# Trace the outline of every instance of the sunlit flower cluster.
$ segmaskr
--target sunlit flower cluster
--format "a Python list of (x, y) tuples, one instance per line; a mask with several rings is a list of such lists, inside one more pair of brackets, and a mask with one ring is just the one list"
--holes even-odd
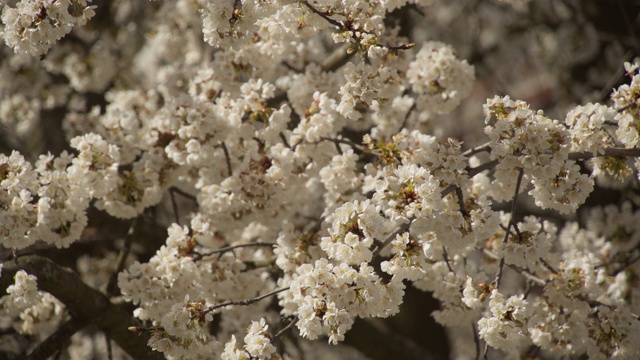
[[(0, 298), (0, 328), (43, 340), (74, 314), (50, 294), (37, 289), (38, 281), (52, 281), (44, 274), (31, 274), (19, 269), (22, 255), (97, 243), (95, 250), (65, 263), (106, 302), (126, 302), (138, 324), (129, 328), (145, 336), (145, 345), (169, 359), (267, 359), (314, 358), (319, 347), (308, 342), (320, 338), (339, 349), (358, 318), (387, 318), (400, 312), (407, 285), (430, 293), (440, 306), (431, 315), (452, 334), (463, 349), (492, 348), (491, 353), (526, 358), (534, 348), (542, 357), (639, 358), (640, 308), (640, 198), (637, 193), (640, 164), (640, 62), (625, 63), (626, 83), (613, 90), (609, 104), (592, 101), (565, 109), (558, 121), (534, 102), (505, 96), (477, 99), (476, 89), (491, 82), (453, 46), (402, 30), (403, 17), (434, 15), (456, 17), (451, 4), (436, 8), (437, 0), (259, 0), (116, 2), (105, 6), (105, 16), (88, 0), (21, 0), (2, 7), (2, 37), (8, 47), (0, 50), (0, 99), (0, 123), (16, 136), (29, 135), (49, 115), (60, 123), (59, 134), (48, 134), (48, 126), (31, 143), (62, 137), (66, 142), (47, 154), (31, 153), (32, 143), (0, 155), (0, 233), (4, 260), (0, 265), (7, 294)], [(467, 123), (457, 127), (458, 108), (468, 96), (485, 118), (475, 122), (479, 132), (458, 140)], [(90, 358), (98, 347), (95, 335), (86, 330), (69, 339), (68, 354)], [(486, 53), (472, 53), (470, 58), (491, 57), (492, 38), (482, 38)], [(530, 1), (493, 1), (509, 5), (522, 12)], [(590, 201), (596, 185), (612, 191)], [(99, 30), (110, 20), (114, 28)]]
[(90, 0), (57, 0), (53, 1), (43, 0), (35, 1), (19, 1), (14, 8), (8, 7), (2, 10), (2, 20), (4, 27), (1, 34), (5, 42), (17, 52), (32, 55), (43, 55), (54, 44), (70, 31), (75, 26), (82, 26), (95, 15), (95, 6), (89, 6)]

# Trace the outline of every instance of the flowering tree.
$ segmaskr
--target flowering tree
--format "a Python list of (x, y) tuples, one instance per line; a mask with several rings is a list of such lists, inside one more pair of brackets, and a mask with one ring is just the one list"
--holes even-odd
[[(578, 1), (298, 0), (178, 0), (174, 1), (22, 0), (1, 2), (0, 120), (2, 125), (0, 164), (0, 233), (2, 237), (0, 349), (2, 356), (45, 359), (56, 354), (72, 358), (207, 359), (388, 358), (388, 351), (403, 359), (435, 357), (432, 345), (370, 324), (402, 312), (417, 288), (439, 301), (431, 315), (449, 337), (451, 358), (574, 357), (634, 359), (640, 357), (640, 195), (640, 61), (633, 61), (637, 52), (638, 6), (620, 3), (613, 15), (608, 1)], [(414, 327), (425, 321), (410, 313), (401, 324)], [(607, 16), (622, 20), (622, 31)]]

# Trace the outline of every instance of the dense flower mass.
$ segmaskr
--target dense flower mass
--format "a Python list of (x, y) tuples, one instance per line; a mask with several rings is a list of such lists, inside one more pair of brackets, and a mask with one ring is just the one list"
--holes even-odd
[(19, 1), (14, 8), (8, 7), (2, 11), (2, 21), (5, 26), (1, 33), (7, 45), (13, 48), (18, 53), (23, 53), (31, 55), (44, 55), (51, 46), (71, 31), (74, 26), (82, 26), (95, 15), (94, 6), (89, 6), (90, 0), (37, 0), (33, 1)]
[[(640, 359), (640, 281), (640, 63), (628, 39), (591, 46), (607, 33), (589, 20), (589, 7), (568, 2), (497, 0), (465, 3), (440, 0), (181, 0), (171, 1), (13, 0), (0, 4), (0, 172), (0, 358), (24, 357), (214, 359), (378, 359), (392, 353), (401, 358), (430, 358), (438, 345), (420, 338), (424, 308), (434, 318), (433, 332), (448, 333), (451, 359), (554, 358)], [(593, 65), (584, 82), (602, 80), (590, 88), (567, 79)], [(439, 305), (414, 305), (417, 291), (427, 292)]]

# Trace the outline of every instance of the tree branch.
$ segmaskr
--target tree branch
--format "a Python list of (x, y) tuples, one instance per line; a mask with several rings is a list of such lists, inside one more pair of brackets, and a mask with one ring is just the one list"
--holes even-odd
[(231, 161), (229, 153), (225, 143), (221, 141), (221, 145), (220, 145), (223, 150), (225, 156), (228, 173), (229, 178), (230, 177), (233, 175)]
[(285, 333), (295, 325), (299, 320), (300, 319), (296, 316), (283, 328), (279, 331), (273, 336), (273, 339), (276, 339), (283, 335)]
[(243, 300), (235, 301), (230, 301), (210, 306), (204, 311), (204, 314), (210, 313), (210, 312), (219, 308), (234, 305), (249, 305), (271, 296), (275, 295), (282, 292), (289, 290), (289, 286), (284, 288), (278, 289), (262, 295), (252, 298)]
[(27, 360), (45, 360), (51, 357), (57, 352), (61, 350), (61, 346), (69, 340), (73, 334), (82, 329), (87, 323), (73, 317), (62, 325), (51, 335), (40, 344), (27, 356)]
[[(517, 205), (517, 200), (522, 180), (524, 174), (524, 170), (520, 168), (516, 184), (514, 197), (512, 201), (511, 218), (507, 227), (503, 241), (505, 245), (508, 241), (510, 233), (510, 229), (515, 223), (515, 213)], [(499, 288), (505, 263), (504, 255), (500, 260), (498, 271), (494, 280), (493, 284), (497, 290)]]
[(332, 72), (337, 70), (348, 62), (356, 54), (353, 52), (349, 53), (348, 50), (351, 47), (348, 45), (343, 45), (337, 49), (330, 55), (321, 62), (320, 67), (324, 72)]
[(490, 143), (488, 142), (481, 145), (469, 149), (462, 153), (463, 156), (468, 157), (476, 154), (482, 152), (490, 152), (491, 148), (490, 147)]
[(106, 290), (107, 294), (111, 296), (119, 295), (119, 290), (117, 284), (117, 280), (118, 274), (124, 270), (126, 261), (130, 252), (134, 240), (138, 218), (135, 218), (132, 223), (129, 229), (125, 238), (124, 244), (122, 248), (119, 252), (113, 272), (111, 276), (107, 285)]
[(344, 25), (340, 22), (330, 17), (325, 13), (320, 11), (314, 7), (305, 0), (306, 1), (299, 1), (303, 4), (310, 10), (317, 15), (321, 17), (326, 21), (334, 26), (339, 29), (344, 29)]
[(132, 336), (127, 327), (136, 325), (135, 319), (123, 308), (112, 304), (105, 295), (87, 285), (74, 273), (69, 269), (60, 267), (48, 258), (37, 256), (27, 256), (3, 263), (2, 277), (0, 279), (0, 293), (6, 293), (6, 288), (14, 283), (13, 277), (17, 271), (22, 270), (37, 277), (38, 287), (41, 291), (48, 292), (62, 302), (73, 317), (85, 322), (93, 324), (101, 330), (109, 334), (112, 339), (125, 351), (135, 359), (164, 359), (163, 355), (154, 351), (147, 346), (147, 337), (138, 337)]
[(379, 246), (374, 249), (372, 253), (372, 257), (374, 257), (378, 255), (397, 235), (409, 230), (410, 227), (412, 223), (415, 218), (411, 218), (408, 222), (402, 225), (397, 229), (389, 235), (387, 237)]
[(258, 247), (274, 247), (278, 245), (276, 243), (261, 242), (249, 243), (242, 244), (232, 245), (225, 247), (206, 253), (202, 254), (197, 254), (200, 255), (194, 259), (199, 259), (205, 256), (209, 256), (215, 254), (219, 254), (227, 252), (235, 249), (255, 246)]

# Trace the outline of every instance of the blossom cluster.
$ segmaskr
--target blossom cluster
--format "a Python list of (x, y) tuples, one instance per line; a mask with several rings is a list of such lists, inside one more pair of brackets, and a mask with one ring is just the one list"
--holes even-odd
[(30, 245), (39, 240), (60, 247), (66, 247), (78, 240), (87, 224), (86, 211), (92, 199), (105, 197), (123, 181), (118, 173), (119, 155), (119, 147), (108, 143), (98, 135), (90, 133), (73, 138), (70, 145), (78, 151), (77, 158), (64, 151), (58, 158), (50, 154), (40, 156), (34, 167), (18, 152), (12, 152), (10, 156), (0, 155), (0, 183), (2, 203), (7, 205), (1, 216), (1, 227), (5, 246), (19, 249)]
[(394, 281), (384, 284), (379, 276), (375, 274), (374, 269), (364, 263), (355, 269), (343, 262), (336, 267), (325, 259), (321, 259), (312, 264), (306, 264), (298, 268), (290, 283), (290, 295), (284, 298), (281, 302), (292, 303), (283, 307), (296, 306), (295, 314), (299, 319), (297, 326), (300, 330), (301, 335), (312, 340), (323, 334), (329, 335), (329, 342), (336, 344), (344, 339), (345, 334), (353, 324), (355, 316), (366, 317), (386, 317), (397, 313), (404, 291), (404, 286), (401, 281)]
[[(640, 252), (640, 198), (636, 195), (640, 166), (640, 62), (624, 64), (629, 81), (613, 90), (610, 104), (592, 101), (565, 109), (560, 120), (527, 101), (505, 96), (492, 96), (483, 104), (484, 120), (476, 123), (486, 144), (474, 147), (454, 137), (440, 123), (459, 115), (457, 108), (474, 93), (482, 72), (442, 41), (430, 41), (392, 25), (408, 13), (438, 8), (435, 0), (310, 0), (125, 2), (97, 8), (89, 0), (21, 1), (2, 9), (2, 36), (9, 49), (1, 48), (0, 75), (11, 74), (15, 82), (0, 81), (0, 122), (17, 135), (29, 134), (45, 113), (58, 109), (66, 149), (40, 156), (23, 150), (0, 155), (0, 233), (3, 247), (19, 258), (25, 252), (87, 244), (96, 230), (110, 232), (89, 216), (132, 224), (125, 240), (106, 235), (109, 244), (74, 260), (74, 268), (86, 284), (131, 305), (132, 315), (143, 323), (132, 329), (147, 335), (149, 347), (170, 359), (257, 359), (312, 358), (319, 346), (306, 341), (323, 338), (340, 347), (358, 319), (387, 318), (400, 312), (408, 286), (430, 293), (441, 305), (431, 316), (451, 332), (461, 345), (454, 356), (481, 358), (464, 352), (484, 344), (505, 356), (525, 356), (534, 350), (550, 357), (638, 358), (640, 347), (632, 336), (640, 331)], [(0, 325), (41, 340), (53, 333), (68, 316), (62, 303), (37, 288), (37, 275), (18, 270), (1, 300)], [(82, 331), (71, 339), (68, 354), (88, 354), (98, 347), (93, 333)], [(586, 201), (598, 187), (620, 191), (624, 199), (593, 206)], [(87, 23), (95, 14), (97, 19), (113, 18), (114, 26), (100, 30), (101, 23)], [(141, 236), (147, 226), (163, 230)], [(523, 7), (529, 1), (499, 1)]]
[(44, 339), (53, 333), (65, 318), (66, 314), (64, 305), (49, 293), (39, 291), (37, 285), (37, 279), (34, 275), (30, 275), (21, 270), (16, 273), (14, 283), (7, 288), (7, 295), (0, 297), (0, 305), (2, 310), (0, 314), (3, 329), (6, 330), (6, 325), (9, 325), (19, 332), (35, 336), (41, 339)]
[(74, 26), (82, 26), (95, 15), (94, 6), (89, 6), (90, 0), (57, 0), (53, 1), (39, 0), (37, 1), (19, 1), (15, 8), (8, 7), (2, 11), (2, 20), (4, 27), (1, 34), (5, 42), (17, 52), (32, 55), (44, 55), (51, 46), (71, 31)]

